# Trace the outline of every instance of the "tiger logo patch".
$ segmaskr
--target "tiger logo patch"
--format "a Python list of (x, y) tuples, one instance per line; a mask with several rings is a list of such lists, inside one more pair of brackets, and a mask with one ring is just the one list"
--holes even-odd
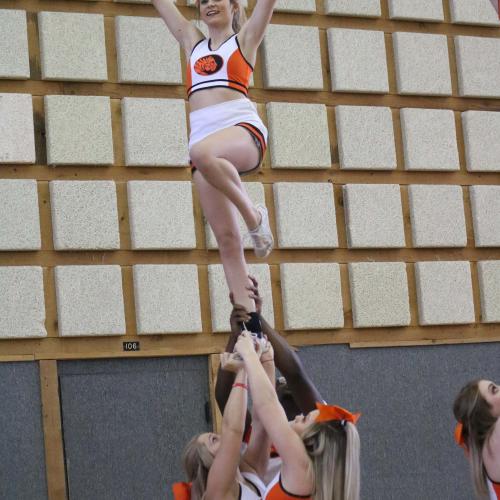
[(223, 67), (224, 61), (222, 57), (217, 54), (212, 54), (210, 55), (201, 57), (195, 62), (194, 67), (195, 72), (200, 75), (205, 76), (211, 75), (217, 72)]

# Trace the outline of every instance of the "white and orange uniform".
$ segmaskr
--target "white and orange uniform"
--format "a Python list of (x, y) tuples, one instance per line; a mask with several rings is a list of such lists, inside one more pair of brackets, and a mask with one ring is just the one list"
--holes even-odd
[(202, 39), (194, 46), (188, 63), (187, 74), (187, 89), (188, 97), (199, 90), (216, 87), (231, 88), (247, 96), (250, 79), (253, 71), (252, 65), (246, 60), (241, 51), (236, 33), (223, 42), (217, 50), (212, 50), (210, 39)]
[(500, 483), (493, 482), (493, 481), (488, 478), (487, 481), (490, 498), (490, 500), (500, 500)]
[(306, 500), (312, 500), (312, 495), (298, 495), (288, 492), (284, 487), (281, 480), (281, 473), (279, 470), (269, 483), (265, 484), (259, 477), (252, 473), (242, 473), (246, 480), (250, 482), (258, 488), (260, 492), (262, 500), (295, 500), (299, 499)]
[(240, 126), (245, 128), (249, 131), (259, 147), (260, 155), (259, 165), (266, 148), (268, 131), (257, 113), (255, 105), (247, 98), (250, 79), (253, 72), (253, 67), (245, 58), (240, 48), (237, 35), (233, 34), (220, 45), (217, 50), (212, 49), (210, 39), (202, 39), (194, 46), (187, 65), (187, 91), (188, 97), (198, 91), (213, 88), (228, 88), (243, 94), (242, 98), (223, 102), (190, 112), (190, 127), (189, 150), (195, 144), (215, 132), (233, 126)]

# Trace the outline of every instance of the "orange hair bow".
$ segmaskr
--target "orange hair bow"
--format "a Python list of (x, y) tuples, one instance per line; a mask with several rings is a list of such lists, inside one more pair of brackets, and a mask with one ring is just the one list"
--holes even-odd
[(466, 448), (467, 447), (465, 437), (464, 438), (463, 424), (460, 422), (458, 422), (455, 428), (454, 435), (455, 440), (458, 445), (464, 448)]
[(172, 488), (174, 496), (174, 500), (190, 500), (191, 496), (191, 487), (190, 483), (180, 482), (178, 482), (173, 484)]
[(333, 420), (337, 420), (350, 422), (356, 424), (360, 417), (362, 413), (357, 413), (353, 414), (348, 411), (342, 407), (319, 403), (316, 403), (316, 407), (319, 411), (319, 414), (315, 421), (319, 423), (320, 422), (325, 422)]

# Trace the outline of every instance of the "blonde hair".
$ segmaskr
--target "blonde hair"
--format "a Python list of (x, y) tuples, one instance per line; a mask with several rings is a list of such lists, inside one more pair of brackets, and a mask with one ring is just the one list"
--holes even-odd
[[(232, 21), (232, 28), (234, 33), (238, 33), (247, 20), (245, 11), (241, 4), (239, 0), (230, 0), (230, 5), (234, 5), (236, 9)], [(200, 7), (199, 0), (196, 0), (195, 4), (198, 10), (198, 17), (199, 15), (199, 9)], [(198, 19), (199, 21), (199, 16)]]
[(188, 481), (191, 482), (191, 500), (202, 500), (205, 493), (207, 483), (208, 473), (214, 458), (204, 443), (199, 442), (200, 433), (192, 438), (185, 448), (183, 453), (182, 460)]
[(461, 422), (463, 426), (463, 434), (471, 464), (471, 473), (475, 492), (478, 498), (488, 498), (487, 474), (485, 469), (482, 455), (482, 451), (494, 427), (497, 420), (491, 413), (491, 406), (482, 396), (479, 389), (479, 380), (474, 380), (465, 385), (456, 397), (453, 408), (454, 415), (458, 422)]
[(312, 470), (315, 483), (314, 500), (358, 500), (360, 493), (360, 445), (359, 434), (354, 424), (348, 422), (335, 421), (315, 423), (303, 433), (302, 438), (308, 454), (312, 462)]

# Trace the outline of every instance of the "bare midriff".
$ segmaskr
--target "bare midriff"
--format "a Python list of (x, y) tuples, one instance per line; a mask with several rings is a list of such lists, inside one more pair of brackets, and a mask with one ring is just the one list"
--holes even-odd
[(244, 94), (229, 88), (209, 88), (200, 90), (192, 94), (189, 98), (190, 111), (194, 111), (213, 105), (232, 100), (236, 100), (244, 98)]

